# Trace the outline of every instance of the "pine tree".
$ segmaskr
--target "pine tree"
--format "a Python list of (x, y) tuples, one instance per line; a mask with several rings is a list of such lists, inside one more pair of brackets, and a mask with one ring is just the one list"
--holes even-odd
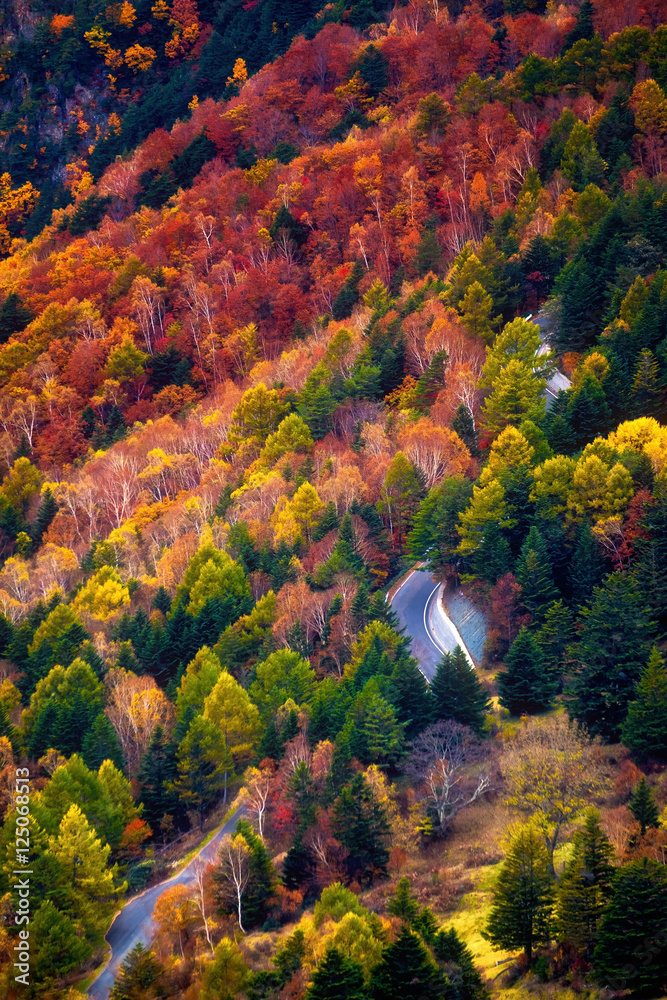
[(573, 638), (574, 623), (572, 613), (560, 598), (551, 604), (546, 610), (542, 626), (535, 636), (536, 641), (541, 652), (545, 669), (556, 686), (563, 672), (568, 648)]
[(4, 614), (0, 613), (0, 657), (5, 657), (8, 653), (14, 637), (14, 629), (11, 623)]
[(456, 432), (467, 447), (473, 457), (479, 457), (479, 450), (476, 430), (473, 417), (469, 408), (464, 403), (460, 403), (451, 424), (452, 429)]
[(667, 671), (664, 660), (657, 648), (653, 647), (647, 666), (642, 673), (636, 689), (636, 699), (629, 704), (627, 717), (622, 727), (622, 737), (624, 744), (634, 753), (643, 757), (652, 756), (667, 758)]
[(333, 826), (337, 837), (348, 852), (346, 864), (350, 876), (362, 882), (370, 881), (374, 875), (386, 872), (389, 855), (387, 844), (389, 825), (384, 808), (378, 801), (362, 774), (356, 773), (335, 801), (333, 808)]
[(122, 750), (116, 732), (104, 713), (100, 713), (95, 719), (89, 730), (84, 734), (81, 747), (81, 755), (84, 762), (90, 770), (97, 771), (103, 762), (108, 759), (121, 771), (125, 770)]
[(47, 486), (42, 493), (42, 497), (35, 521), (31, 528), (30, 532), (34, 550), (36, 550), (40, 547), (44, 535), (58, 511), (58, 506), (52, 492), (51, 488)]
[(557, 925), (559, 940), (572, 944), (589, 954), (596, 940), (599, 924), (611, 893), (614, 849), (600, 826), (600, 813), (591, 807), (586, 814), (584, 828), (577, 831), (574, 840), (574, 853), (561, 877), (557, 894)]
[(385, 949), (381, 962), (372, 970), (370, 992), (374, 1000), (404, 1000), (408, 997), (418, 997), (422, 1000), (442, 1000), (447, 994), (447, 981), (418, 937), (409, 928), (404, 927), (395, 942)]
[(412, 657), (402, 656), (396, 660), (390, 679), (389, 698), (396, 712), (398, 722), (405, 727), (405, 738), (410, 741), (431, 723), (433, 714), (433, 700), (429, 686), (416, 661)]
[(638, 590), (634, 580), (628, 574), (617, 572), (607, 576), (602, 586), (595, 589), (590, 607), (584, 610), (584, 625), (579, 642), (574, 651), (579, 670), (574, 686), (573, 716), (583, 723), (592, 735), (599, 735), (610, 742), (618, 740), (636, 684), (649, 655), (654, 626), (649, 619), (643, 596)]
[(153, 598), (151, 605), (153, 608), (162, 612), (165, 616), (169, 614), (172, 605), (172, 601), (167, 590), (161, 585), (157, 590)]
[(563, 53), (577, 42), (584, 39), (589, 40), (594, 37), (595, 31), (593, 18), (595, 13), (592, 0), (582, 0), (577, 16), (577, 20), (575, 25), (566, 37), (563, 44)]
[(410, 926), (419, 912), (419, 907), (417, 899), (412, 890), (410, 880), (406, 877), (402, 877), (396, 885), (394, 892), (389, 898), (387, 904), (387, 912), (392, 916), (397, 917)]
[(15, 292), (9, 292), (0, 306), (0, 344), (6, 343), (10, 337), (23, 330), (33, 318), (31, 312), (25, 305), (19, 294)]
[(154, 952), (145, 948), (143, 944), (138, 943), (123, 962), (119, 973), (110, 993), (110, 1000), (135, 1000), (139, 997), (149, 996), (156, 997), (164, 997), (172, 994), (164, 968), (156, 958)]
[(522, 947), (530, 967), (534, 947), (550, 940), (550, 921), (553, 897), (553, 888), (551, 863), (542, 837), (532, 826), (528, 825), (519, 830), (513, 839), (493, 890), (493, 902), (484, 936), (494, 947), (512, 950)]
[(444, 963), (444, 970), (449, 980), (452, 1000), (489, 1000), (490, 995), (477, 968), (471, 951), (460, 939), (455, 929), (451, 928), (447, 930), (441, 930), (434, 936), (433, 945), (433, 951), (436, 958), (439, 962)]
[(572, 560), (570, 574), (570, 583), (572, 595), (572, 601), (575, 606), (586, 604), (592, 595), (594, 588), (600, 584), (605, 572), (604, 560), (598, 543), (587, 520), (583, 520), (580, 524), (577, 533), (576, 545)]
[(306, 1000), (366, 1000), (367, 994), (364, 988), (364, 981), (363, 970), (360, 964), (354, 960), (346, 957), (336, 948), (328, 948), (324, 958), (315, 970), (309, 987), (306, 993)]
[(636, 574), (639, 587), (649, 603), (654, 614), (664, 628), (667, 623), (667, 574), (663, 571), (667, 563), (667, 478), (663, 475), (657, 478), (653, 493), (653, 503), (646, 506), (642, 526), (649, 537), (637, 539), (636, 548), (639, 554), (639, 560)]
[(543, 711), (550, 706), (554, 691), (551, 679), (545, 669), (541, 651), (532, 634), (524, 626), (518, 634), (505, 658), (504, 671), (498, 672), (497, 681), (501, 704), (514, 715), (531, 714)]
[(629, 808), (635, 819), (640, 825), (641, 836), (644, 837), (648, 828), (659, 828), (660, 824), (658, 810), (653, 793), (644, 775), (633, 792), (629, 804)]
[(436, 719), (452, 719), (480, 733), (484, 728), (485, 714), (490, 704), (487, 694), (476, 673), (471, 667), (463, 650), (458, 644), (453, 651), (446, 653), (438, 664), (431, 686), (432, 693), (435, 704), (434, 711)]
[(276, 874), (271, 858), (263, 841), (254, 831), (250, 823), (246, 820), (239, 820), (236, 827), (235, 836), (240, 834), (245, 840), (250, 850), (250, 878), (244, 894), (243, 903), (244, 923), (248, 926), (255, 926), (265, 920), (269, 901), (274, 893), (277, 882)]
[(175, 790), (184, 804), (191, 804), (197, 812), (200, 831), (203, 831), (203, 823), (205, 811), (227, 787), (228, 782), (234, 770), (231, 754), (218, 727), (211, 720), (197, 715), (192, 721), (184, 738), (179, 745), (177, 752), (178, 770), (178, 778), (169, 786)]
[(629, 990), (636, 996), (662, 996), (667, 988), (667, 866), (643, 857), (618, 869), (614, 881), (612, 898), (603, 918), (594, 955), (594, 969), (599, 982), (617, 992)]
[(313, 542), (321, 541), (329, 531), (333, 531), (338, 529), (340, 523), (337, 512), (335, 503), (329, 500), (313, 532)]
[(547, 547), (537, 527), (532, 526), (523, 544), (517, 565), (516, 574), (517, 580), (522, 589), (521, 598), (521, 605), (531, 616), (534, 624), (539, 627), (543, 623), (547, 607), (559, 596), (553, 578), (553, 573)]
[(142, 758), (137, 778), (140, 789), (140, 799), (144, 806), (144, 817), (153, 831), (157, 833), (162, 818), (166, 815), (173, 815), (177, 809), (177, 795), (171, 786), (177, 776), (176, 745), (168, 740), (161, 726), (155, 726), (147, 751)]
[(651, 349), (643, 348), (636, 363), (632, 388), (633, 396), (632, 407), (637, 416), (646, 416), (655, 414), (659, 407), (663, 390), (662, 389), (659, 365)]
[[(371, 693), (365, 706), (362, 734), (368, 749), (368, 760), (381, 766), (396, 766), (404, 753), (405, 735), (405, 723), (400, 723), (397, 719), (396, 713), (392, 705), (376, 691)], [(368, 685), (373, 685), (375, 681), (371, 680)]]

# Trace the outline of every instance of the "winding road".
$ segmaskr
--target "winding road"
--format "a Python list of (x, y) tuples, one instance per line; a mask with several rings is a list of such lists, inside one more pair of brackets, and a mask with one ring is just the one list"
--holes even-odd
[[(131, 950), (139, 943), (148, 946), (156, 930), (152, 916), (155, 902), (166, 889), (179, 884), (187, 885), (194, 881), (194, 872), (197, 862), (213, 862), (222, 836), (233, 831), (241, 811), (239, 809), (216, 833), (209, 843), (194, 857), (180, 873), (132, 898), (116, 916), (106, 936), (111, 952), (109, 961), (88, 989), (88, 995), (94, 1000), (107, 1000), (120, 966)], [(438, 602), (441, 585), (435, 582), (428, 571), (416, 568), (405, 579), (393, 596), (392, 606), (412, 640), (412, 651), (427, 679), (433, 679), (438, 663), (444, 652), (453, 650), (458, 643), (465, 649), (461, 636)]]
[(412, 639), (412, 654), (418, 661), (421, 671), (429, 681), (433, 679), (437, 665), (443, 654), (453, 650), (458, 643), (470, 658), (464, 643), (457, 629), (446, 615), (440, 601), (441, 584), (435, 583), (431, 575), (427, 570), (419, 568), (412, 571), (402, 583), (394, 594), (391, 604), (398, 617), (401, 624)]
[(194, 881), (195, 866), (202, 861), (206, 863), (214, 861), (218, 846), (222, 838), (233, 830), (242, 812), (239, 808), (216, 833), (209, 843), (198, 852), (180, 873), (131, 899), (116, 916), (106, 936), (107, 941), (111, 949), (110, 959), (101, 972), (88, 988), (88, 995), (95, 1000), (107, 1000), (120, 966), (131, 950), (139, 943), (148, 945), (152, 939), (156, 929), (152, 916), (154, 906), (157, 899), (166, 889), (180, 884), (187, 885)]

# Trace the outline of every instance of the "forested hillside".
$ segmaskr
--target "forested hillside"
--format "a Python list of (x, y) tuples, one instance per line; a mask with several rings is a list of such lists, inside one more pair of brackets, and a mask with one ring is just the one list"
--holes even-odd
[[(263, 1000), (525, 1000), (527, 994), (664, 997), (667, 985), (667, 208), (667, 3), (661, 0), (556, 4), (527, 0), (302, 3), (248, 0), (52, 4), (7, 2), (0, 25), (0, 464), (0, 983), (12, 996), (19, 901), (15, 839), (28, 807), (15, 775), (29, 773), (30, 984), (25, 996), (78, 1000), (110, 953), (104, 939), (114, 914), (131, 896), (166, 879), (224, 819), (233, 819), (212, 864), (158, 896), (155, 941), (126, 955), (112, 999)], [(460, 645), (445, 651), (430, 682), (391, 601), (415, 563), (473, 603), (488, 623), (483, 660), (473, 665)]]

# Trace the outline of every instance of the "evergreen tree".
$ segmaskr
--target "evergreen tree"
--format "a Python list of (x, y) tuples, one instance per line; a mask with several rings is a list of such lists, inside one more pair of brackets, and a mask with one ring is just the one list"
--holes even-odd
[(655, 616), (664, 628), (667, 623), (667, 573), (663, 570), (667, 564), (667, 478), (663, 474), (657, 478), (653, 493), (653, 503), (646, 506), (642, 526), (647, 537), (639, 537), (636, 543), (639, 559), (636, 573), (638, 584)]
[(667, 671), (664, 660), (657, 648), (653, 647), (647, 666), (642, 673), (636, 689), (636, 699), (629, 704), (627, 717), (622, 727), (622, 738), (625, 745), (636, 754), (646, 757), (651, 756), (667, 758)]
[(644, 775), (633, 792), (629, 804), (629, 808), (635, 819), (640, 825), (641, 836), (644, 837), (648, 828), (659, 828), (660, 824), (658, 810), (653, 793)]
[(435, 957), (439, 962), (444, 964), (444, 970), (450, 984), (447, 997), (453, 1000), (489, 1000), (489, 991), (485, 986), (481, 975), (477, 968), (471, 951), (460, 939), (455, 929), (451, 928), (447, 930), (440, 930), (434, 935), (433, 950)]
[(160, 586), (154, 596), (151, 605), (154, 609), (161, 611), (165, 616), (168, 615), (171, 609), (172, 602), (168, 592), (163, 586)]
[(577, 531), (576, 544), (572, 560), (570, 574), (570, 584), (573, 604), (577, 606), (586, 604), (592, 595), (594, 588), (600, 584), (605, 574), (604, 560), (600, 551), (600, 547), (592, 531), (589, 521), (584, 519), (580, 524)]
[(313, 541), (317, 542), (322, 540), (328, 532), (333, 531), (338, 529), (340, 523), (335, 504), (333, 501), (329, 501), (326, 506), (313, 531)]
[(651, 859), (643, 858), (625, 865), (618, 870), (614, 879), (612, 898), (603, 918), (594, 955), (594, 969), (599, 982), (617, 992), (629, 990), (636, 996), (662, 996), (667, 988), (667, 867)]
[(564, 52), (577, 42), (584, 39), (589, 40), (593, 38), (595, 33), (595, 29), (593, 19), (595, 11), (591, 0), (582, 0), (577, 16), (576, 24), (565, 38), (562, 51)]
[(408, 656), (401, 656), (396, 661), (390, 677), (389, 699), (395, 710), (398, 722), (405, 727), (405, 738), (410, 741), (431, 723), (433, 714), (433, 700), (429, 686), (415, 659)]
[(44, 535), (54, 518), (58, 510), (58, 506), (53, 495), (51, 488), (47, 486), (43, 491), (40, 506), (38, 510), (34, 524), (31, 527), (30, 534), (32, 539), (33, 547), (36, 551), (40, 546)]
[(571, 714), (587, 728), (592, 735), (599, 735), (609, 741), (617, 741), (636, 685), (650, 652), (650, 643), (654, 628), (634, 580), (627, 574), (617, 572), (607, 576), (602, 587), (596, 587), (590, 607), (583, 610), (584, 623), (579, 642), (574, 651), (580, 669), (574, 683)]
[(408, 927), (403, 927), (396, 941), (385, 949), (381, 961), (372, 971), (370, 989), (371, 997), (375, 1000), (405, 1000), (409, 997), (418, 997), (422, 1000), (443, 1000), (447, 996), (448, 986), (447, 980), (437, 967), (429, 953), (417, 936)]
[(561, 877), (557, 894), (557, 925), (559, 939), (574, 945), (589, 955), (595, 942), (601, 918), (610, 896), (613, 872), (614, 849), (600, 826), (600, 813), (591, 807), (586, 813), (584, 827), (575, 834), (573, 855)]
[(170, 986), (165, 970), (156, 958), (154, 952), (146, 949), (143, 944), (138, 943), (123, 962), (119, 973), (110, 993), (110, 1000), (136, 1000), (141, 997), (165, 998), (176, 994), (176, 990)]
[(541, 652), (545, 669), (556, 686), (565, 667), (567, 650), (572, 640), (574, 626), (572, 613), (560, 598), (551, 604), (545, 612), (543, 624), (539, 631), (535, 634), (535, 638)]
[(504, 671), (498, 672), (497, 681), (501, 704), (514, 715), (531, 714), (543, 711), (550, 706), (554, 691), (552, 682), (544, 666), (542, 655), (533, 635), (524, 627), (520, 631), (505, 658)]
[(277, 882), (275, 870), (269, 854), (262, 839), (254, 831), (251, 824), (246, 820), (239, 820), (236, 827), (235, 836), (240, 834), (245, 840), (250, 850), (249, 866), (250, 870), (250, 878), (244, 894), (243, 903), (243, 918), (246, 926), (255, 926), (265, 920), (269, 901), (274, 893)]
[(97, 771), (105, 760), (110, 760), (119, 771), (124, 771), (124, 763), (122, 751), (116, 732), (104, 713), (100, 713), (95, 719), (91, 727), (83, 736), (81, 756), (87, 767), (92, 771)]
[(4, 614), (0, 613), (0, 657), (4, 657), (8, 655), (14, 636), (14, 629), (11, 623)]
[(434, 703), (434, 714), (436, 719), (452, 719), (471, 728), (474, 732), (481, 733), (484, 727), (485, 715), (490, 705), (489, 699), (475, 671), (470, 665), (462, 648), (458, 644), (453, 651), (445, 653), (438, 665), (431, 686)]
[[(375, 682), (370, 680), (367, 687), (375, 686), (377, 690), (369, 692), (364, 709), (364, 719), (360, 734), (367, 749), (367, 756), (361, 751), (356, 755), (361, 759), (366, 759), (381, 766), (395, 767), (404, 754), (405, 734), (405, 724), (398, 722), (394, 708), (378, 691)], [(367, 694), (366, 689), (362, 698)]]
[(467, 508), (472, 494), (472, 486), (469, 480), (462, 476), (445, 478), (440, 485), (432, 489), (420, 504), (414, 518), (413, 526), (408, 537), (408, 545), (413, 556), (427, 561), (427, 567), (432, 573), (440, 575), (451, 572), (459, 560), (456, 551), (460, 542), (460, 537), (457, 531), (459, 514)]
[(532, 526), (522, 547), (517, 565), (516, 578), (522, 589), (521, 598), (521, 605), (531, 616), (533, 623), (538, 627), (543, 623), (547, 608), (559, 595), (554, 582), (552, 569), (547, 547), (537, 527)]
[[(385, 811), (361, 773), (356, 773), (346, 787), (342, 789), (333, 806), (333, 825), (336, 836), (348, 853), (346, 864), (350, 877), (362, 882), (370, 882), (375, 875), (383, 875), (386, 871), (389, 855), (387, 844), (389, 825)], [(335, 763), (332, 759), (332, 772)]]
[(336, 948), (328, 948), (324, 958), (315, 970), (309, 987), (306, 993), (306, 1000), (365, 1000), (367, 994), (364, 988), (364, 981), (363, 970), (360, 964), (354, 960), (346, 957)]
[(139, 795), (144, 807), (144, 816), (155, 835), (165, 814), (172, 816), (177, 812), (177, 796), (172, 786), (177, 776), (176, 745), (168, 740), (162, 727), (158, 725), (154, 730), (147, 750), (142, 759), (137, 777), (140, 789)]
[(191, 804), (197, 813), (200, 831), (203, 831), (203, 822), (206, 809), (214, 803), (222, 792), (226, 793), (227, 786), (234, 770), (231, 754), (218, 727), (210, 720), (201, 716), (195, 716), (177, 750), (178, 776), (168, 787), (176, 791), (184, 804)]
[(467, 447), (473, 457), (479, 457), (479, 450), (476, 430), (473, 417), (469, 408), (464, 403), (460, 403), (451, 424), (452, 429), (456, 432)]
[(514, 837), (493, 889), (493, 901), (484, 936), (494, 947), (512, 950), (522, 947), (530, 967), (534, 947), (550, 940), (550, 923), (553, 895), (553, 888), (551, 862), (542, 838), (532, 826), (528, 825), (520, 829)]
[(0, 306), (0, 345), (5, 343), (13, 336), (24, 329), (32, 319), (32, 315), (30, 311), (25, 305), (19, 294), (15, 292), (9, 292)]
[(393, 894), (389, 897), (387, 905), (387, 911), (391, 916), (395, 916), (402, 920), (402, 921), (411, 926), (419, 911), (419, 906), (416, 897), (412, 891), (410, 880), (403, 876), (398, 882)]

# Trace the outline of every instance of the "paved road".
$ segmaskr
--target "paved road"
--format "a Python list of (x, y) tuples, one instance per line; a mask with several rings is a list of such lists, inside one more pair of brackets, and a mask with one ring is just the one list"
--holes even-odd
[(438, 612), (436, 605), (440, 584), (436, 583), (428, 571), (417, 569), (410, 574), (396, 592), (391, 602), (400, 622), (412, 639), (412, 653), (418, 661), (420, 668), (428, 680), (432, 680), (438, 663), (444, 652), (453, 650), (457, 644), (462, 644), (462, 640), (454, 627), (444, 614)]
[(156, 928), (152, 918), (153, 909), (157, 899), (166, 889), (179, 884), (187, 885), (193, 881), (193, 870), (198, 861), (212, 862), (215, 858), (216, 852), (221, 839), (224, 835), (233, 831), (242, 810), (238, 810), (216, 834), (214, 838), (200, 851), (180, 873), (150, 889), (129, 901), (116, 917), (105, 937), (111, 948), (111, 958), (101, 973), (88, 988), (88, 995), (95, 1000), (107, 1000), (119, 968), (128, 953), (139, 943), (148, 945), (153, 938)]
[[(552, 375), (547, 384), (545, 392), (546, 404), (547, 409), (551, 408), (555, 402), (560, 391), (569, 389), (571, 385), (570, 379), (557, 369)], [(530, 318), (533, 323), (538, 326), (542, 343), (539, 354), (546, 354), (550, 349), (550, 345), (548, 340), (549, 328), (549, 321), (547, 317), (541, 313), (534, 315), (530, 313)]]

